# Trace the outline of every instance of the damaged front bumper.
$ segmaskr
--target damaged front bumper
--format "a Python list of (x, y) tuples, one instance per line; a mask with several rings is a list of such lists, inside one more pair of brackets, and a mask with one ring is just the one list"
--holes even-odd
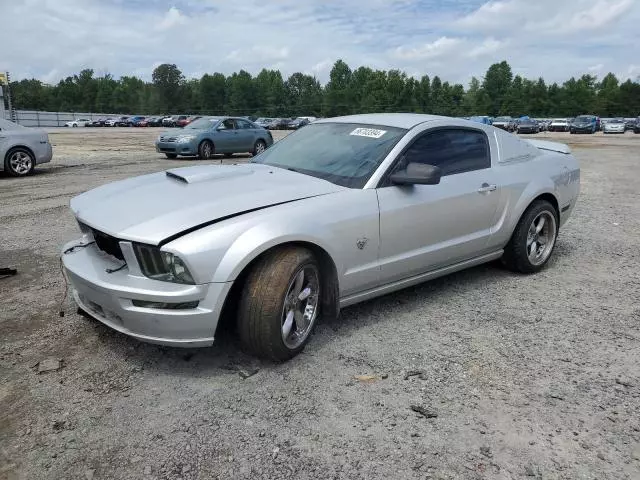
[[(233, 282), (187, 285), (160, 281), (133, 274), (128, 267), (116, 271), (123, 263), (102, 252), (93, 244), (62, 255), (64, 271), (71, 286), (74, 300), (83, 311), (113, 329), (142, 341), (156, 344), (180, 347), (199, 347), (211, 345), (224, 302)], [(64, 246), (63, 252), (81, 242), (75, 241)]]

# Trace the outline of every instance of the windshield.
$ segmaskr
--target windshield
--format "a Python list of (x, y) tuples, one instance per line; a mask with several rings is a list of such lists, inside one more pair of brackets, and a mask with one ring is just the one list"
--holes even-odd
[(497, 122), (506, 122), (511, 121), (511, 118), (509, 117), (499, 117), (495, 119), (494, 123)]
[(388, 153), (405, 134), (406, 130), (392, 127), (345, 123), (324, 123), (320, 124), (312, 124), (284, 138), (256, 157), (252, 162), (265, 164), (296, 171), (332, 182), (339, 185), (351, 188), (362, 188)]
[(567, 121), (566, 119), (554, 119), (552, 123), (563, 123)]
[(206, 117), (195, 120), (184, 127), (184, 129), (209, 129), (213, 127), (219, 120), (219, 118), (213, 117)]
[(618, 124), (625, 123), (622, 120), (618, 119), (613, 119), (615, 120), (611, 120), (607, 123), (614, 124)]
[(592, 121), (591, 117), (585, 116), (579, 116), (575, 118), (575, 122), (590, 122)]

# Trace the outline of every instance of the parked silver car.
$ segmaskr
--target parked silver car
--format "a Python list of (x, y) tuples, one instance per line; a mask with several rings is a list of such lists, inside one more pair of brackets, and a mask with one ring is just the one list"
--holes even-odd
[(276, 360), (286, 360), (301, 351), (320, 315), (334, 318), (343, 307), (498, 258), (515, 271), (529, 273), (542, 269), (552, 254), (560, 227), (568, 220), (578, 198), (580, 168), (566, 145), (543, 141), (525, 140), (490, 126), (453, 118), (411, 114), (370, 114), (320, 120), (291, 134), (246, 164), (179, 168), (104, 185), (72, 199), (71, 206), (83, 236), (63, 247), (62, 261), (79, 309), (118, 331), (147, 342), (187, 347), (212, 345), (219, 318), (235, 317), (241, 342), (250, 353)]
[(9, 175), (17, 177), (27, 175), (33, 172), (36, 165), (44, 163), (50, 162), (52, 158), (52, 147), (49, 141), (48, 134), (43, 130), (32, 128), (27, 128), (16, 124), (6, 120), (0, 119), (0, 160), (0, 170), (6, 171)]

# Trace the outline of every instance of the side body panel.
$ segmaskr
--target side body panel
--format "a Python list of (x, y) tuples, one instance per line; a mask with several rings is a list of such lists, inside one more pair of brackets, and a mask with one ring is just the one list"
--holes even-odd
[(341, 294), (347, 295), (360, 290), (374, 287), (379, 281), (378, 251), (379, 245), (379, 216), (376, 190), (346, 189), (334, 194), (310, 198), (247, 214), (196, 231), (166, 244), (163, 249), (177, 254), (183, 259), (199, 282), (226, 282), (234, 280), (251, 261), (265, 251), (280, 244), (291, 242), (306, 242), (314, 244), (325, 250), (335, 262)]

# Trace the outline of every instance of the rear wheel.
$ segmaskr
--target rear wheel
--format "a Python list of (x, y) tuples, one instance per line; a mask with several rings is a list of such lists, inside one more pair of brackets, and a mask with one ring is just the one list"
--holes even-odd
[(542, 269), (549, 259), (555, 246), (558, 232), (558, 214), (552, 204), (544, 200), (539, 200), (530, 205), (522, 216), (509, 242), (505, 248), (502, 260), (503, 264), (513, 271), (524, 273), (533, 273)]
[(203, 140), (200, 144), (198, 148), (198, 155), (200, 159), (208, 160), (212, 158), (214, 154), (214, 147), (212, 142), (208, 140)]
[(173, 154), (167, 153), (165, 154), (168, 159), (175, 159), (177, 158), (177, 154)]
[(261, 153), (265, 151), (267, 147), (265, 142), (263, 140), (259, 140), (255, 142), (253, 153), (252, 151), (253, 156), (259, 155)]
[(240, 301), (237, 323), (240, 339), (244, 347), (249, 353), (276, 361), (284, 361), (298, 354), (305, 346), (315, 325), (319, 313), (321, 276), (318, 264), (311, 251), (298, 247), (284, 247), (273, 252), (260, 259), (249, 274), (245, 283)]
[(26, 149), (22, 148), (15, 148), (10, 150), (5, 158), (5, 169), (11, 176), (18, 177), (25, 176), (33, 172), (35, 165), (35, 160), (32, 153)]

